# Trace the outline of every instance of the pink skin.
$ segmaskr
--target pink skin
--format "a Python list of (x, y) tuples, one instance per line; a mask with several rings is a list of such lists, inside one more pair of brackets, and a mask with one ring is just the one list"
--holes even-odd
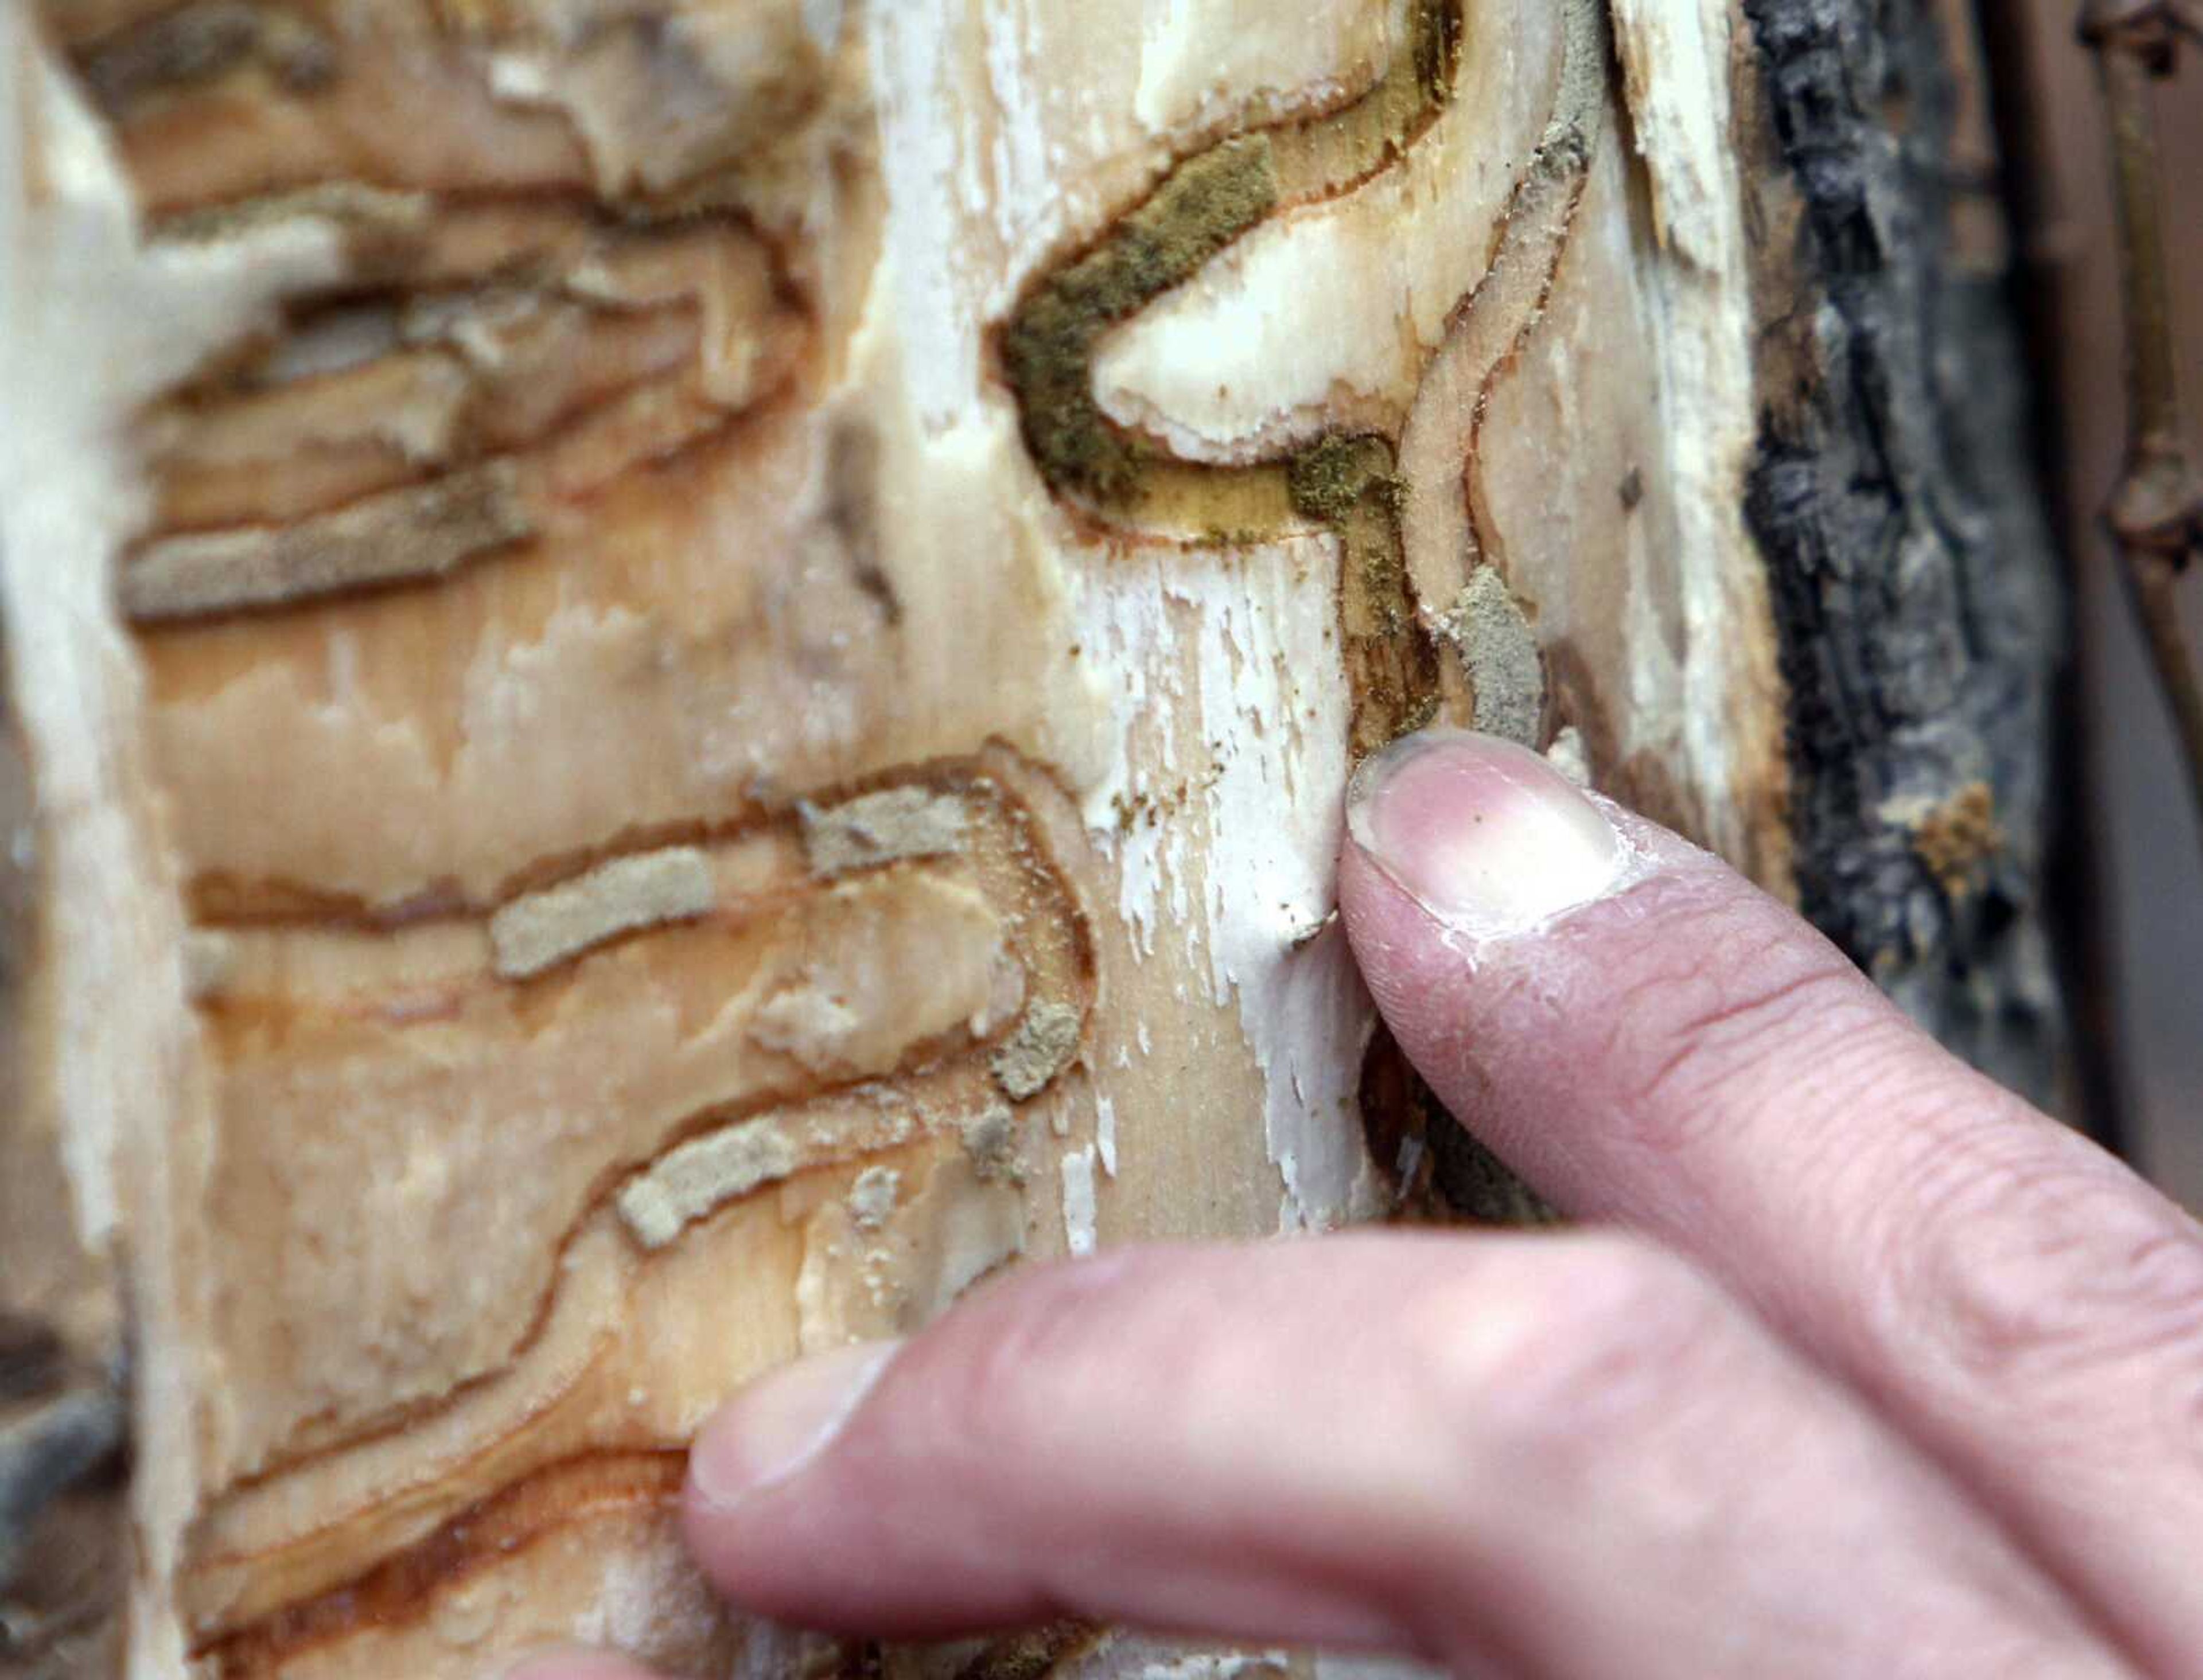
[[(745, 1608), (804, 1624), (899, 1636), (935, 1636), (1072, 1612), (1243, 1639), (1407, 1649), (1474, 1674), (1843, 1677), (2203, 1674), (2203, 1229), (2104, 1154), (1964, 1068), (1908, 1025), (1821, 937), (1715, 860), (1641, 819), (1575, 793), (1531, 754), (1479, 738), (1444, 734), (1387, 753), (1360, 779), (1339, 899), (1358, 960), (1397, 1039), (1453, 1111), (1591, 1229), (1556, 1235), (1371, 1232), (1313, 1242), (1118, 1251), (1089, 1262), (1029, 1268), (981, 1291), (912, 1341), (765, 1379), (706, 1426), (692, 1459), (685, 1530), (702, 1565)], [(613, 1680), (562, 1656), (531, 1666), (527, 1680)]]

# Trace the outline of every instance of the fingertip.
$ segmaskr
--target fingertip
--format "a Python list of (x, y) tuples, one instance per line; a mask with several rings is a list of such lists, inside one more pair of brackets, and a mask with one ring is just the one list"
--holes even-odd
[[(887, 1637), (944, 1638), (1068, 1614), (1208, 1628), (1222, 1636), (1348, 1642), (1400, 1636), (1391, 1613), (1398, 1568), (1363, 1569), (1361, 1545), (1397, 1560), (1427, 1462), (1394, 1430), (1358, 1441), (1364, 1459), (1309, 1453), (1307, 1441), (1353, 1436), (1367, 1376), (1338, 1353), (1367, 1335), (1368, 1300), (1383, 1290), (1351, 1275), (1435, 1264), (1427, 1249), (1355, 1246), (1318, 1254), (1231, 1248), (1132, 1251), (1006, 1278), (918, 1335), (829, 1447), (810, 1453), (800, 1470), (729, 1501), (705, 1496), (693, 1471), (681, 1518), (689, 1548), (706, 1574), (746, 1612), (805, 1626)], [(1204, 1380), (1199, 1373), (1268, 1373), (1267, 1382)], [(1395, 1488), (1373, 1512), (1368, 1489)], [(1311, 1557), (1308, 1533), (1327, 1536)]]
[(877, 1383), (901, 1343), (891, 1341), (859, 1343), (806, 1357), (767, 1375), (745, 1388), (710, 1418), (696, 1438), (688, 1461), (685, 1500), (703, 1521), (730, 1513), (753, 1494), (794, 1475), (829, 1447)]
[(1508, 740), (1441, 727), (1404, 737), (1363, 762), (1349, 792), (1348, 825), (1353, 850), (1440, 924), (1474, 936), (1505, 936), (1528, 930), (1614, 890), (1626, 876), (1633, 850), (1598, 805), (1538, 754)]

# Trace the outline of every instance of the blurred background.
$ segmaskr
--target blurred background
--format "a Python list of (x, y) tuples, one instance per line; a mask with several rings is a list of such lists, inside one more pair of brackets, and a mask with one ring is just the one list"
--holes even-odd
[[(1975, 114), (1984, 165), (2000, 171), (2011, 228), (2014, 280), (2032, 345), (2046, 492), (2072, 567), (2075, 639), (2067, 840), (2057, 892), (2070, 941), (2073, 1015), (2095, 1106), (2122, 1149), (2190, 1208), (2203, 1211), (2203, 845), (2171, 731), (2100, 513), (2120, 471), (2124, 429), (2121, 323), (2106, 121), (2091, 56), (2074, 38), (2078, 0), (1982, 0), (1976, 13), (1996, 97), (1992, 112)], [(2188, 48), (2179, 75), (2155, 85), (2182, 384), (2191, 451), (2203, 449), (2203, 48)], [(2189, 640), (2203, 649), (2203, 575), (2190, 574), (2181, 593)]]

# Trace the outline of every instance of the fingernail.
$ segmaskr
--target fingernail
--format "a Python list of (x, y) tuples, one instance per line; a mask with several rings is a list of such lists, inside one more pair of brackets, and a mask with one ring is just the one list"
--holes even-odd
[(1353, 840), (1391, 878), (1441, 921), (1483, 937), (1521, 933), (1574, 906), (1599, 897), (1616, 882), (1630, 854), (1602, 811), (1539, 755), (1511, 742), (1456, 729), (1434, 728), (1403, 738), (1362, 762), (1349, 793), (1349, 828)]
[(692, 1447), (688, 1473), (691, 1487), (706, 1505), (723, 1509), (798, 1471), (830, 1445), (863, 1401), (901, 1343), (889, 1341), (863, 1343), (806, 1358), (759, 1380), (737, 1395), (706, 1424)]

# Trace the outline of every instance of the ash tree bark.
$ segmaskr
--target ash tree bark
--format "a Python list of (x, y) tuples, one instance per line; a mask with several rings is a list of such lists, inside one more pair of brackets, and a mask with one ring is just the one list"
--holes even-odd
[[(1729, 0), (1323, 0), (1296, 7), (920, 4), (496, 0), (48, 0), (7, 17), (4, 541), (13, 698), (37, 791), (21, 1140), (60, 1164), (93, 1294), (127, 1301), (134, 1461), (120, 1643), (142, 1673), (458, 1675), (546, 1640), (609, 1641), (674, 1672), (940, 1664), (945, 1655), (835, 1648), (728, 1616), (681, 1562), (669, 1515), (686, 1436), (727, 1389), (794, 1354), (913, 1327), (998, 1268), (1155, 1235), (1253, 1235), (1389, 1217), (1541, 1217), (1542, 1206), (1433, 1107), (1380, 1037), (1330, 912), (1343, 785), (1361, 754), (1432, 721), (1519, 739), (1797, 898), (1924, 1020), (2032, 1086), (2058, 1041), (2034, 900), (2055, 613), (1996, 288), (1951, 238), (1946, 51), (1922, 6)], [(1155, 1651), (1072, 1629), (985, 1647), (971, 1672), (1119, 1671)], [(95, 1371), (114, 1312), (76, 1332)]]

